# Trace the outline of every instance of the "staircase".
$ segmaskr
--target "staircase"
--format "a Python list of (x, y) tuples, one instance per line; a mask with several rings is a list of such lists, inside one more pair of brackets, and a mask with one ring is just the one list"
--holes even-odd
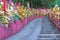
[(55, 28), (54, 24), (50, 21), (47, 15), (43, 18), (42, 24), (43, 23), (41, 31), (38, 36), (37, 40), (60, 40), (60, 29), (59, 31)]
[(60, 40), (60, 34), (39, 34), (38, 39), (36, 40)]

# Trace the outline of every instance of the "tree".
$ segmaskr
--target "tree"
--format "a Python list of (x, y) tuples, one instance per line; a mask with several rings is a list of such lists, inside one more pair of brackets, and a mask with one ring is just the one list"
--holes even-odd
[[(13, 2), (19, 2), (25, 6), (26, 6), (27, 2), (29, 2), (32, 7), (37, 8), (49, 8), (53, 6), (54, 6), (54, 3), (55, 5), (57, 0), (13, 0)], [(24, 2), (23, 3), (23, 1), (24, 1)]]
[[(55, 4), (57, 0), (34, 0), (34, 1), (33, 5), (34, 3), (33, 7), (38, 8), (40, 7), (43, 8), (48, 8), (53, 7), (51, 6)], [(36, 6), (37, 7), (35, 7), (35, 6)]]

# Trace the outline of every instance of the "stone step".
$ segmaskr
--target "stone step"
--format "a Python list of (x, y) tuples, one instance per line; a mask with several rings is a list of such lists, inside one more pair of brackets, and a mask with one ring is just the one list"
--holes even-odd
[(39, 34), (38, 39), (36, 40), (60, 40), (60, 34)]

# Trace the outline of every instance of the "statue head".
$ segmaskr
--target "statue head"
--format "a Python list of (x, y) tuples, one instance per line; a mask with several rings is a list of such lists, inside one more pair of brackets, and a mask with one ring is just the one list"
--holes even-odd
[(53, 9), (53, 11), (59, 11), (59, 7), (60, 6), (56, 5), (55, 6)]
[(2, 2), (0, 2), (0, 4), (2, 7), (4, 3)]
[(4, 3), (2, 2), (0, 2), (0, 10), (2, 10), (2, 7)]

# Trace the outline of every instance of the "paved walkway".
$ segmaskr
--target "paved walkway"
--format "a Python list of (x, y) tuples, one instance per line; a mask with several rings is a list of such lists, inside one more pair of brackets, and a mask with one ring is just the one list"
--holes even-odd
[(45, 16), (42, 21), (42, 25), (43, 24), (39, 35), (38, 36), (37, 40), (60, 40), (60, 31), (57, 30), (54, 25), (48, 18), (48, 16)]
[(15, 35), (7, 39), (8, 40), (36, 40), (39, 33), (40, 33), (42, 24), (42, 18), (38, 18), (34, 20), (29, 23), (28, 25)]
[(40, 33), (43, 34), (59, 34), (60, 33), (55, 27), (53, 23), (49, 20), (48, 16), (45, 16), (42, 21), (42, 25), (43, 23), (42, 28), (42, 29)]
[[(43, 17), (45, 18), (38, 18), (32, 21), (28, 24), (27, 24), (25, 28), (24, 28), (19, 32), (15, 35), (7, 39), (8, 40), (60, 40), (60, 35), (60, 31), (57, 30), (54, 25), (48, 18), (48, 16)], [(59, 39), (57, 39), (58, 37)]]

